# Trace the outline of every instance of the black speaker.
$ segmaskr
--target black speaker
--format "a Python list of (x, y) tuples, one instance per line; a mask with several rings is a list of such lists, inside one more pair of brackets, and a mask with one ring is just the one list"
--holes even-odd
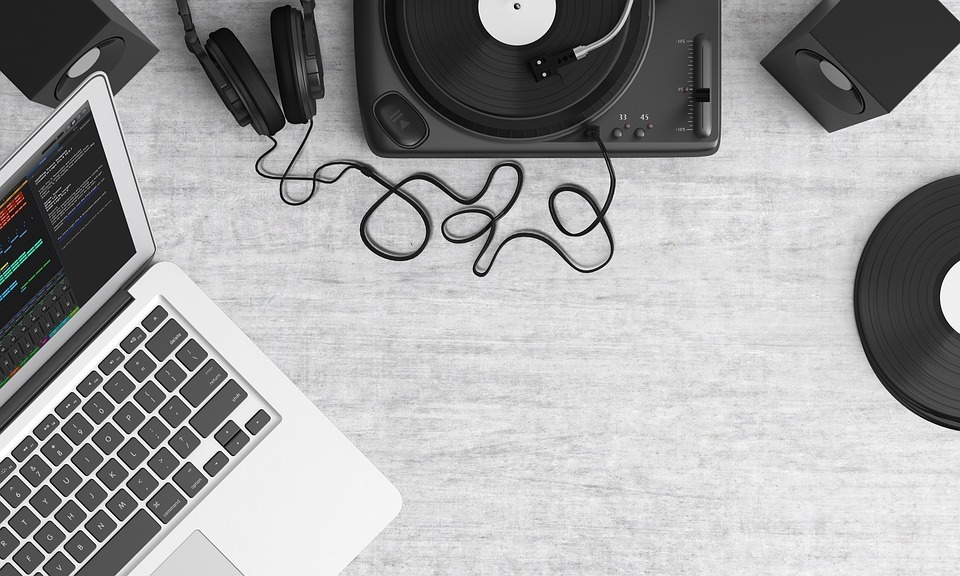
[(786, 38), (763, 59), (762, 64), (824, 128), (831, 132), (889, 113), (960, 43), (960, 22), (938, 0), (825, 0), (814, 9)]
[(0, 71), (31, 100), (55, 107), (91, 74), (98, 71), (106, 72), (116, 93), (144, 66), (157, 54), (158, 50), (121, 11), (108, 0), (10, 0), (0, 5)]

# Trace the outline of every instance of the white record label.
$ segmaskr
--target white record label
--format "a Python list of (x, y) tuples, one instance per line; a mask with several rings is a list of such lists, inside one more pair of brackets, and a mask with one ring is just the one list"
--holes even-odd
[(553, 25), (557, 12), (556, 0), (479, 0), (479, 13), (482, 25), (492, 37), (502, 43), (513, 46), (525, 46), (543, 38)]
[(940, 297), (940, 302), (943, 314), (947, 321), (954, 330), (960, 333), (960, 262), (951, 268), (947, 273), (941, 286)]

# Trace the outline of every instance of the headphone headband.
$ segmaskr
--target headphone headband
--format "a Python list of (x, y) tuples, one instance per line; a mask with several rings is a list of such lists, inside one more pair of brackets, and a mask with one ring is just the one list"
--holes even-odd
[(179, 14), (182, 18), (185, 32), (185, 42), (191, 53), (198, 55), (203, 52), (203, 49), (194, 25), (191, 12), (189, 7), (188, 0), (177, 0), (178, 10)]

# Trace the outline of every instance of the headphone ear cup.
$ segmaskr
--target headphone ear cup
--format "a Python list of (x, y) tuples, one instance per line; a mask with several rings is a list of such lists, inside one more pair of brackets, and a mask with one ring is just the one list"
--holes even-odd
[(283, 6), (271, 11), (271, 32), (279, 89), (284, 112), (289, 123), (304, 124), (316, 114), (316, 101), (310, 96), (307, 74), (303, 16), (301, 12), (289, 6)]
[(250, 115), (233, 84), (229, 81), (221, 69), (206, 52), (201, 52), (197, 56), (202, 68), (223, 102), (241, 127), (249, 125), (251, 121)]
[(206, 45), (206, 49), (211, 58), (220, 68), (229, 81), (235, 87), (240, 99), (249, 113), (251, 123), (257, 133), (267, 136), (273, 136), (285, 126), (285, 119), (280, 107), (259, 70), (233, 32), (224, 27), (211, 33)]

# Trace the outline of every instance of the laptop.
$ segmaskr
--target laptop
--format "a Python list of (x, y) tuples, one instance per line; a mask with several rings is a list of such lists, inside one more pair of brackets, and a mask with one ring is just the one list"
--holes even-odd
[(155, 248), (105, 74), (92, 75), (0, 168), (0, 519), (0, 576), (250, 576), (338, 574), (398, 513), (402, 502), (396, 489), (174, 264), (152, 262)]

